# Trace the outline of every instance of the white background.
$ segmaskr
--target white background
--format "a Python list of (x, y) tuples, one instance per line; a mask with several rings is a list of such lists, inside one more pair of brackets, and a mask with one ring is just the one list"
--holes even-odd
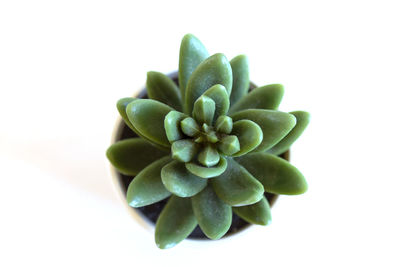
[[(399, 31), (400, 21), (398, 1), (199, 1), (11, 1), (0, 1), (0, 266), (161, 266), (211, 266), (215, 264), (231, 266), (254, 263), (254, 266), (394, 266), (399, 266), (400, 231), (399, 198), (399, 134), (400, 46)], [(113, 127), (118, 115), (114, 104), (120, 98), (133, 95), (144, 85), (147, 70), (155, 70), (167, 73), (177, 69), (180, 40), (184, 33), (194, 33), (206, 46), (211, 53), (224, 52), (229, 58), (242, 53), (247, 54), (250, 60), (251, 78), (256, 84), (283, 83), (287, 92), (281, 106), (284, 111), (303, 109), (312, 113), (311, 125), (292, 148), (292, 162), (306, 175), (310, 190), (302, 196), (281, 197), (272, 211), (273, 223), (267, 227), (256, 226), (231, 239), (212, 242), (183, 242), (173, 249), (161, 251), (155, 247), (152, 230), (146, 230), (129, 216), (111, 183), (105, 151), (109, 144)]]

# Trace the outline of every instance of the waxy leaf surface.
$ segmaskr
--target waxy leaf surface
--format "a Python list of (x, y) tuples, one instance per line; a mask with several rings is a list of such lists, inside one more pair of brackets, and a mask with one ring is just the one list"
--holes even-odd
[(165, 104), (166, 104), (176, 110), (181, 111), (182, 109), (180, 92), (174, 81), (173, 81), (166, 75), (159, 72), (152, 72), (147, 72), (147, 80), (146, 85), (147, 93), (150, 99), (156, 100)]
[(231, 158), (227, 158), (228, 166), (225, 172), (221, 175), (211, 180), (214, 189), (219, 198), (229, 205), (234, 206), (240, 206), (253, 204), (259, 201), (263, 197), (264, 189), (262, 184), (249, 173), (246, 169), (241, 166)]
[(250, 83), (249, 72), (248, 60), (246, 56), (244, 55), (239, 55), (232, 59), (230, 62), (232, 70), (233, 78), (232, 91), (230, 97), (230, 102), (231, 106), (233, 105), (240, 99), (248, 92)]
[(186, 114), (191, 114), (192, 112), (194, 102), (207, 90), (214, 85), (219, 84), (224, 86), (229, 96), (231, 91), (232, 85), (232, 72), (231, 67), (229, 62), (223, 54), (216, 54), (211, 56), (202, 62), (191, 75), (187, 86), (185, 98), (184, 103), (184, 110)]
[(254, 149), (262, 142), (263, 138), (263, 133), (261, 129), (257, 124), (252, 121), (248, 120), (240, 120), (233, 123), (233, 128), (231, 134), (238, 137), (240, 146), (240, 150), (232, 156), (240, 156), (246, 154)]
[(271, 221), (271, 213), (269, 204), (266, 198), (264, 196), (260, 201), (254, 204), (240, 207), (233, 207), (233, 212), (246, 221), (253, 224), (264, 225), (268, 225)]
[(283, 86), (279, 84), (272, 84), (256, 88), (250, 92), (242, 98), (234, 105), (231, 104), (230, 114), (241, 110), (250, 109), (270, 109), (275, 110), (278, 108), (283, 96), (284, 92)]
[(278, 155), (287, 151), (290, 147), (301, 135), (302, 134), (309, 123), (310, 119), (310, 115), (308, 112), (302, 111), (289, 112), (296, 117), (296, 124), (294, 128), (277, 144), (272, 147), (272, 148), (267, 151), (272, 154)]
[(286, 136), (295, 125), (296, 123), (296, 119), (293, 115), (279, 111), (258, 109), (248, 109), (250, 110), (245, 110), (234, 113), (231, 117), (235, 121), (246, 119), (255, 122), (261, 129), (263, 133), (263, 139), (260, 145), (253, 151), (264, 151), (272, 147), (279, 142), (282, 138)]
[(204, 92), (203, 96), (206, 96), (212, 99), (215, 103), (215, 112), (214, 117), (212, 121), (215, 121), (219, 116), (227, 114), (227, 113), (229, 109), (229, 96), (224, 86), (222, 85), (217, 84), (208, 89), (206, 92)]
[(265, 191), (272, 193), (278, 194), (295, 195), (304, 193), (308, 187), (304, 177), (299, 170), (292, 165), (287, 161), (281, 158), (265, 152), (256, 153), (250, 154), (234, 159), (263, 184)]
[(196, 37), (191, 34), (186, 34), (183, 38), (181, 44), (179, 58), (179, 84), (180, 86), (182, 99), (185, 99), (185, 92), (189, 78), (193, 72), (201, 62), (205, 60), (209, 55), (205, 47)]
[(193, 212), (190, 198), (182, 198), (175, 196), (171, 196), (171, 197), (162, 211), (156, 223), (155, 235), (155, 239), (156, 243), (159, 248), (164, 249), (170, 248), (174, 246), (186, 238), (194, 230), (197, 225), (197, 221)]
[(205, 178), (212, 178), (217, 176), (221, 174), (226, 170), (227, 166), (227, 162), (225, 158), (224, 157), (220, 157), (218, 164), (212, 167), (205, 167), (193, 162), (186, 163), (185, 165), (188, 170), (193, 174), (200, 177)]
[(126, 110), (129, 120), (136, 129), (144, 136), (153, 142), (159, 145), (166, 147), (170, 147), (170, 144), (166, 135), (164, 127), (164, 120), (166, 115), (173, 109), (167, 105), (154, 100), (148, 99), (139, 99), (132, 102), (128, 105)]
[(116, 169), (120, 172), (126, 175), (136, 175), (149, 164), (162, 157), (168, 155), (168, 153), (160, 150), (150, 143), (140, 138), (130, 138), (115, 143), (110, 146), (107, 151), (106, 154), (109, 160)]
[(161, 178), (161, 169), (168, 163), (173, 159), (168, 156), (155, 161), (140, 172), (132, 181), (129, 185), (127, 192), (127, 201), (130, 206), (135, 207), (140, 207), (152, 204), (162, 200), (166, 198), (172, 194), (164, 187)]
[(183, 132), (181, 130), (181, 126), (180, 124), (183, 119), (187, 118), (187, 115), (177, 111), (170, 111), (166, 116), (164, 120), (164, 126), (167, 138), (171, 144), (175, 141), (182, 139), (184, 136)]
[(232, 208), (217, 197), (211, 185), (208, 185), (206, 188), (192, 198), (192, 204), (193, 210), (199, 225), (205, 235), (211, 239), (219, 239), (228, 231), (232, 221)]
[(189, 172), (185, 167), (184, 163), (177, 161), (173, 161), (164, 167), (161, 172), (162, 181), (166, 188), (172, 193), (180, 197), (189, 197), (194, 195), (204, 189), (207, 184), (207, 180), (196, 176)]

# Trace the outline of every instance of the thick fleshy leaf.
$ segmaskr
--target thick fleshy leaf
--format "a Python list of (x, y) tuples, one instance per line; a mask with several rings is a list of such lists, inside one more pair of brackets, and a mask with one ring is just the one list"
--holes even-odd
[(261, 129), (257, 124), (252, 121), (248, 120), (240, 120), (233, 123), (233, 128), (231, 134), (238, 137), (240, 146), (240, 150), (232, 156), (240, 156), (246, 154), (254, 149), (262, 142), (263, 138), (263, 133)]
[(181, 130), (181, 121), (186, 118), (187, 118), (187, 115), (183, 113), (176, 111), (170, 111), (166, 116), (164, 120), (164, 126), (166, 134), (167, 137), (170, 143), (174, 143), (173, 142), (181, 139), (184, 138), (184, 134)]
[(188, 170), (189, 171), (193, 174), (200, 177), (205, 178), (212, 178), (217, 176), (221, 174), (226, 170), (227, 166), (227, 162), (225, 158), (221, 156), (219, 162), (216, 166), (210, 167), (205, 167), (193, 162), (187, 163), (185, 165)]
[(215, 110), (215, 102), (210, 98), (206, 96), (203, 95), (197, 99), (194, 104), (193, 113), (193, 118), (200, 124), (204, 124), (211, 125), (214, 116)]
[(278, 194), (295, 195), (304, 193), (308, 187), (304, 177), (299, 170), (292, 165), (287, 161), (274, 155), (264, 152), (260, 152), (247, 155), (234, 159), (263, 184), (265, 191), (272, 193)]
[(233, 126), (233, 122), (231, 118), (227, 116), (223, 115), (219, 117), (218, 118), (215, 124), (215, 128), (217, 132), (226, 134), (230, 134), (232, 130)]
[(222, 54), (216, 54), (211, 56), (198, 65), (198, 66), (192, 74), (188, 82), (184, 102), (184, 110), (187, 115), (192, 114), (193, 106), (194, 102), (207, 90), (214, 85), (219, 84), (224, 86), (229, 96), (231, 91), (232, 85), (232, 70), (229, 62), (226, 57)]
[(256, 123), (262, 129), (263, 135), (263, 139), (261, 143), (254, 151), (264, 151), (272, 147), (279, 142), (282, 138), (286, 136), (295, 125), (296, 123), (296, 117), (290, 114), (278, 111), (271, 110), (255, 109), (248, 109), (250, 110), (245, 110), (232, 114), (233, 121), (236, 121), (245, 119), (250, 120)]
[(186, 238), (194, 230), (197, 225), (197, 221), (194, 214), (192, 207), (190, 198), (182, 198), (175, 196), (171, 196), (171, 197), (162, 211), (156, 222), (155, 237), (155, 242), (159, 248), (164, 249), (170, 248), (174, 246)]
[(213, 128), (213, 127), (210, 126), (206, 124), (203, 124), (202, 126), (203, 134), (203, 138), (204, 136), (206, 140), (211, 143), (215, 143), (218, 142), (218, 137), (215, 132)]
[(124, 120), (127, 125), (135, 132), (137, 132), (137, 131), (132, 125), (130, 122), (126, 113), (126, 108), (128, 104), (138, 99), (131, 97), (126, 97), (128, 98), (123, 98), (117, 101), (117, 109), (119, 113)]
[(289, 112), (296, 117), (296, 124), (294, 128), (277, 144), (267, 151), (272, 154), (278, 155), (283, 153), (288, 150), (293, 143), (299, 138), (309, 123), (310, 119), (310, 115), (308, 112), (302, 111)]
[(173, 161), (164, 167), (161, 172), (162, 181), (168, 191), (180, 197), (190, 197), (198, 193), (205, 188), (207, 184), (207, 180), (198, 177), (189, 172), (185, 167), (184, 163), (177, 161)]
[(163, 103), (168, 105), (174, 109), (180, 111), (182, 110), (181, 102), (181, 98), (179, 89), (173, 80), (164, 74), (157, 72), (152, 71), (147, 73), (146, 87), (149, 98)]
[(168, 153), (164, 151), (160, 150), (148, 142), (140, 138), (132, 138), (119, 141), (111, 145), (108, 149), (106, 153), (107, 157), (113, 166), (120, 172), (126, 175), (136, 175), (149, 164), (162, 157), (168, 155)]
[(229, 156), (234, 154), (240, 150), (240, 145), (238, 137), (234, 135), (227, 135), (229, 136), (224, 136), (217, 145), (218, 145), (219, 152), (220, 151), (224, 154)]
[(168, 155), (156, 161), (149, 165), (140, 172), (132, 181), (129, 185), (127, 192), (127, 201), (130, 206), (135, 207), (140, 207), (152, 204), (162, 200), (166, 198), (172, 194), (164, 187), (161, 178), (161, 172), (162, 168), (172, 160)]
[(247, 93), (249, 89), (250, 82), (249, 75), (249, 71), (248, 60), (246, 56), (244, 55), (239, 55), (232, 59), (230, 62), (232, 69), (233, 76), (233, 80), (232, 91), (230, 97), (230, 102), (231, 106), (233, 105)]
[(203, 166), (210, 167), (215, 165), (219, 162), (220, 158), (218, 151), (213, 147), (210, 145), (206, 145), (200, 152), (198, 155), (198, 160)]
[(263, 225), (267, 225), (270, 224), (271, 220), (271, 213), (269, 204), (266, 198), (264, 196), (260, 201), (254, 204), (240, 207), (233, 207), (233, 212), (246, 221), (253, 224)]
[(219, 116), (227, 114), (227, 113), (229, 109), (229, 96), (224, 86), (222, 85), (217, 84), (208, 89), (203, 95), (206, 96), (210, 97), (215, 103), (215, 112), (213, 120), (214, 122)]
[(188, 162), (192, 160), (196, 154), (199, 148), (197, 142), (196, 144), (193, 140), (187, 139), (183, 139), (177, 141), (172, 144), (171, 150), (172, 154), (172, 158), (173, 158), (182, 162)]
[(149, 99), (139, 99), (132, 102), (128, 105), (126, 110), (129, 120), (132, 124), (135, 129), (136, 129), (144, 136), (154, 143), (169, 148), (170, 144), (166, 135), (164, 127), (164, 120), (166, 115), (173, 109), (167, 105), (157, 101)]
[(225, 172), (221, 175), (211, 180), (214, 189), (219, 198), (229, 205), (234, 206), (240, 206), (253, 204), (259, 201), (263, 197), (264, 191), (263, 185), (246, 170), (231, 158), (227, 158), (228, 166)]
[(272, 84), (256, 88), (250, 92), (245, 96), (239, 100), (235, 105), (231, 105), (230, 114), (241, 110), (250, 109), (270, 109), (274, 110), (277, 109), (282, 99), (284, 92), (283, 86), (279, 84)]
[(228, 205), (221, 201), (215, 193), (211, 185), (208, 185), (206, 188), (192, 198), (192, 204), (193, 210), (199, 225), (205, 235), (211, 239), (218, 239), (222, 237), (229, 229), (232, 221), (232, 208)]
[(205, 47), (193, 34), (187, 34), (183, 37), (180, 48), (179, 63), (179, 84), (180, 86), (182, 99), (185, 99), (185, 92), (188, 81), (192, 73), (202, 61), (204, 61), (209, 55)]
[(196, 121), (193, 118), (189, 117), (181, 121), (180, 126), (183, 133), (188, 136), (193, 137), (199, 134), (200, 130), (200, 128)]

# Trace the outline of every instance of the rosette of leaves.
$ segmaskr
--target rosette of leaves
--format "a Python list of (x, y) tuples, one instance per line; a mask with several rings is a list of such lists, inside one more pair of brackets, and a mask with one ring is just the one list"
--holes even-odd
[(139, 137), (120, 141), (112, 145), (107, 152), (108, 159), (118, 171), (127, 175), (135, 176), (127, 189), (127, 201), (131, 207), (142, 207), (169, 198), (156, 223), (155, 236), (156, 244), (161, 248), (172, 247), (184, 239), (199, 225), (204, 234), (211, 239), (219, 239), (227, 232), (231, 224), (233, 212), (249, 223), (267, 225), (271, 218), (269, 205), (263, 192), (292, 195), (304, 193), (307, 189), (307, 184), (302, 174), (293, 165), (277, 156), (288, 150), (291, 145), (302, 133), (309, 121), (309, 114), (302, 111), (286, 113), (277, 110), (283, 95), (283, 86), (276, 84), (262, 86), (250, 91), (248, 64), (247, 57), (241, 54), (230, 61), (222, 54), (209, 55), (202, 43), (192, 35), (188, 34), (182, 39), (179, 61), (179, 87), (167, 76), (158, 72), (149, 72), (147, 78), (147, 92), (149, 99), (124, 98), (118, 101), (117, 108), (125, 122)]

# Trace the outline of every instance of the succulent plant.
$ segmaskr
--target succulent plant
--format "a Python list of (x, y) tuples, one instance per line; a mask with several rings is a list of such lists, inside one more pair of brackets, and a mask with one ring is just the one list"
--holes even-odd
[(131, 207), (142, 207), (169, 198), (156, 223), (155, 236), (156, 244), (161, 248), (172, 247), (187, 237), (198, 224), (207, 237), (211, 239), (219, 239), (227, 232), (231, 224), (233, 212), (249, 223), (267, 225), (271, 218), (269, 204), (263, 192), (292, 195), (304, 193), (307, 189), (307, 184), (302, 174), (293, 166), (278, 155), (288, 150), (291, 145), (302, 133), (309, 121), (309, 113), (301, 111), (288, 113), (277, 111), (283, 95), (283, 87), (278, 84), (266, 85), (249, 91), (250, 84), (247, 57), (241, 54), (230, 61), (222, 54), (209, 55), (202, 43), (193, 35), (189, 34), (184, 36), (181, 44), (179, 62), (179, 87), (167, 76), (158, 72), (148, 72), (146, 86), (149, 99), (125, 98), (118, 101), (117, 108), (124, 121), (139, 137), (118, 141), (108, 149), (107, 156), (115, 168), (123, 174), (135, 176), (127, 189), (127, 201)]

